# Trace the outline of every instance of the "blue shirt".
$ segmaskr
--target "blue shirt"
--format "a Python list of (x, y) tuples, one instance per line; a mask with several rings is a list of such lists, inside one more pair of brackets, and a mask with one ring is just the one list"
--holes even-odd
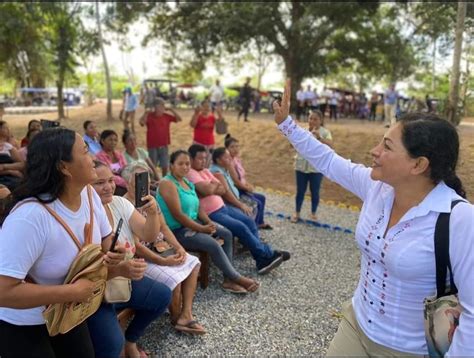
[(215, 164), (212, 164), (209, 169), (213, 173), (218, 173), (222, 174), (225, 178), (228, 185), (231, 190), (238, 200), (240, 196), (238, 189), (235, 185), (234, 181), (230, 175), (229, 171)]
[(384, 103), (390, 105), (395, 105), (397, 101), (398, 95), (397, 91), (388, 89), (385, 93), (384, 99)]
[(127, 112), (131, 112), (136, 110), (138, 106), (138, 100), (136, 95), (134, 94), (130, 94), (127, 99), (126, 101), (125, 110)]
[(99, 141), (96, 140), (87, 135), (84, 135), (83, 138), (84, 142), (88, 145), (89, 152), (94, 155), (95, 155), (102, 150), (102, 148), (99, 142)]

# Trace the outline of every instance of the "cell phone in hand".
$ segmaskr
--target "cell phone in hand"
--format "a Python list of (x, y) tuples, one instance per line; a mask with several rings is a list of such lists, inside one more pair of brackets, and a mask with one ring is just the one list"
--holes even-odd
[(114, 252), (115, 252), (115, 246), (117, 242), (118, 238), (120, 234), (123, 223), (123, 219), (121, 218), (120, 218), (113, 238), (112, 241), (109, 251)]
[(148, 172), (143, 172), (139, 173), (135, 173), (135, 207), (137, 208), (141, 207), (146, 204), (146, 201), (142, 201), (143, 197), (149, 194), (149, 176)]

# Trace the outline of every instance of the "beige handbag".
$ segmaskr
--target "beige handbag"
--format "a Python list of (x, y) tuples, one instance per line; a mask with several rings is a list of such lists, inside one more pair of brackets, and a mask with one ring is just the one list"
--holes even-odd
[(131, 285), (131, 280), (124, 277), (119, 276), (107, 281), (106, 286), (104, 297), (104, 300), (109, 303), (117, 303), (126, 302), (130, 301), (132, 288)]
[[(459, 318), (462, 312), (462, 308), (458, 300), (457, 293), (457, 289), (455, 285), (449, 255), (449, 227), (450, 213), (440, 213), (436, 225), (434, 239), (436, 266), (436, 277), (437, 295), (425, 298), (424, 303), (424, 319), (425, 333), (428, 349), (429, 357), (444, 357), (450, 346), (456, 329), (459, 324)], [(450, 285), (446, 291), (447, 273), (449, 272)], [(452, 202), (452, 209), (453, 207), (462, 200)]]
[[(21, 205), (27, 202), (36, 202), (42, 205), (63, 227), (67, 232), (78, 248), (79, 252), (73, 261), (63, 284), (71, 284), (80, 279), (87, 279), (95, 283), (95, 289), (91, 297), (85, 302), (74, 302), (50, 304), (43, 313), (44, 318), (49, 335), (54, 336), (58, 334), (63, 334), (68, 332), (80, 324), (97, 311), (102, 301), (105, 288), (107, 273), (107, 268), (104, 264), (102, 248), (100, 244), (92, 244), (93, 226), (93, 207), (91, 187), (87, 186), (90, 211), (90, 224), (85, 223), (84, 232), (85, 241), (83, 246), (69, 227), (51, 208), (35, 200), (24, 201)], [(29, 275), (25, 280), (35, 283)]]

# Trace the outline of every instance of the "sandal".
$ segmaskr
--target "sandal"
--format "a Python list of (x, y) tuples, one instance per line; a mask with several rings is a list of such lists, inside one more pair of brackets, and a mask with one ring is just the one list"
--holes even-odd
[(300, 222), (300, 220), (299, 216), (294, 215), (290, 218), (290, 222), (293, 223), (298, 223), (299, 220)]
[(254, 280), (250, 279), (251, 281), (251, 283), (246, 285), (244, 284), (238, 284), (241, 286), (249, 293), (252, 293), (257, 291), (260, 287), (260, 283)]
[(248, 293), (249, 291), (244, 287), (234, 282), (228, 282), (230, 283), (226, 283), (221, 286), (224, 291), (232, 293), (237, 294), (243, 295)]
[(260, 224), (259, 229), (264, 230), (273, 230), (273, 228), (270, 224), (266, 223), (265, 223), (261, 225)]
[(202, 335), (206, 334), (206, 330), (203, 328), (196, 328), (200, 326), (197, 320), (192, 320), (184, 324), (176, 324), (174, 327), (177, 331), (188, 334), (193, 335)]

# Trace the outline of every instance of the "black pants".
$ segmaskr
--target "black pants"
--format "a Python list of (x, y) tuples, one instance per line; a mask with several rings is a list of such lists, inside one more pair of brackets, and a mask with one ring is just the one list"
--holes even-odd
[(337, 105), (331, 105), (329, 106), (330, 108), (330, 119), (334, 118), (334, 120), (337, 120)]
[(249, 110), (250, 106), (250, 102), (244, 100), (242, 103), (242, 107), (238, 115), (239, 119), (242, 114), (244, 115), (244, 120), (247, 121), (248, 119)]
[(94, 358), (94, 351), (86, 323), (83, 323), (65, 334), (60, 334), (51, 338), (48, 333), (45, 325), (23, 326), (19, 326), (8, 323), (4, 321), (0, 321), (0, 357), (5, 358), (64, 358)]
[(375, 120), (376, 118), (376, 109), (377, 105), (378, 104), (374, 103), (372, 105), (371, 103), (370, 109), (369, 120)]

